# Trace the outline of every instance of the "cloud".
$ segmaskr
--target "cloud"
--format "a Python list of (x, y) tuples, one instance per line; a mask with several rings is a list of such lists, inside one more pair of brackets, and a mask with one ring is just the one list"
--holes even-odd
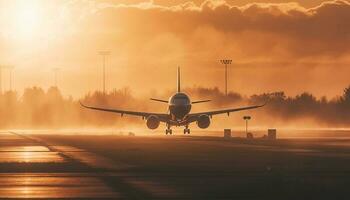
[[(109, 79), (114, 88), (129, 85), (145, 92), (152, 89), (171, 89), (175, 83), (169, 80), (178, 65), (182, 66), (186, 76), (186, 84), (190, 86), (195, 84), (207, 87), (222, 86), (221, 66), (218, 60), (226, 57), (233, 59), (234, 73), (232, 73), (231, 88), (243, 88), (241, 92), (248, 94), (267, 91), (284, 90), (292, 95), (306, 90), (312, 92), (316, 91), (317, 95), (329, 94), (333, 96), (340, 93), (349, 83), (348, 79), (350, 58), (350, 11), (350, 2), (345, 0), (328, 1), (312, 8), (306, 8), (296, 3), (253, 3), (242, 6), (236, 6), (229, 1), (207, 0), (200, 4), (189, 2), (171, 6), (159, 5), (151, 1), (140, 3), (114, 3), (119, 1), (109, 0), (103, 1), (81, 0), (73, 0), (58, 4), (62, 7), (60, 15), (65, 23), (53, 23), (56, 37), (47, 43), (44, 50), (37, 50), (40, 45), (45, 43), (41, 40), (27, 45), (28, 57), (33, 60), (32, 65), (40, 66), (44, 63), (54, 63), (54, 65), (69, 66), (71, 82), (65, 81), (66, 87), (76, 93), (81, 93), (99, 87), (100, 81), (97, 75), (100, 64), (100, 59), (96, 52), (102, 49), (112, 50), (112, 55), (108, 60), (113, 78)], [(150, 80), (140, 71), (152, 75), (157, 73), (157, 82)], [(86, 81), (80, 85), (73, 84), (77, 75)], [(19, 44), (15, 49), (24, 49)], [(42, 77), (39, 73), (30, 76)], [(9, 40), (2, 38), (0, 42)], [(22, 60), (23, 56), (15, 59)], [(165, 83), (160, 86), (156, 83)]]
[(115, 37), (127, 36), (148, 40), (163, 34), (171, 33), (185, 42), (189, 42), (199, 31), (208, 36), (201, 39), (208, 40), (213, 38), (205, 31), (216, 32), (218, 37), (222, 37), (222, 42), (228, 42), (238, 45), (234, 48), (240, 48), (243, 53), (255, 56), (266, 56), (266, 49), (270, 50), (277, 56), (289, 56), (295, 58), (300, 58), (318, 56), (341, 56), (349, 53), (350, 33), (350, 2), (343, 0), (329, 1), (311, 9), (307, 9), (295, 3), (272, 4), (268, 3), (254, 3), (241, 7), (233, 6), (224, 1), (207, 0), (199, 6), (190, 2), (170, 7), (162, 6), (147, 2), (133, 5), (117, 4), (105, 4), (88, 16), (82, 21), (82, 31), (96, 34), (109, 32), (116, 33)]

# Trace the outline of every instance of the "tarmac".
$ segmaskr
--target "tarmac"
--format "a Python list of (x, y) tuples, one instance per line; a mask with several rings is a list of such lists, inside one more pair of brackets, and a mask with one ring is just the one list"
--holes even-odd
[(73, 135), (43, 134), (12, 132), (0, 132), (0, 199), (14, 198), (41, 199), (199, 199), (348, 199), (350, 180), (350, 139), (345, 138), (311, 139), (285, 139), (273, 141), (258, 139), (251, 140), (243, 139), (237, 139), (225, 140), (219, 137), (181, 136), (133, 137), (109, 135), (104, 136), (96, 135)]
[(76, 161), (65, 155), (65, 153), (85, 151), (70, 147), (60, 146), (50, 146), (40, 141), (14, 133), (0, 133), (0, 198), (38, 198), (42, 199), (57, 198), (90, 198), (94, 199), (113, 198), (120, 196), (120, 194), (109, 187), (101, 179), (102, 175), (91, 170), (83, 164)]

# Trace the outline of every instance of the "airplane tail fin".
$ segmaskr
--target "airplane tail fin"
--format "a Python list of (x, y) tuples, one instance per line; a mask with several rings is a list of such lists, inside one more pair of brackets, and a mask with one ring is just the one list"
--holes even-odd
[(180, 67), (178, 67), (177, 74), (177, 92), (181, 92), (181, 88), (180, 77)]

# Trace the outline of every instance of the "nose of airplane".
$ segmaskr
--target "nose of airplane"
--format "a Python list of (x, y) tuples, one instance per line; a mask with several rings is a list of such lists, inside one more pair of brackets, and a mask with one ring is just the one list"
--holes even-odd
[(170, 98), (169, 102), (170, 104), (171, 105), (190, 105), (191, 103), (190, 99), (186, 94), (182, 93), (178, 93), (174, 95)]

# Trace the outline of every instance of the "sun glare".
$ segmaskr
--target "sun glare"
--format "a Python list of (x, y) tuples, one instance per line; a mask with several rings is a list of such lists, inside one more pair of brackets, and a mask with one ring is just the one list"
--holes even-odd
[(13, 25), (16, 32), (16, 35), (25, 36), (30, 36), (35, 34), (39, 32), (40, 31), (40, 27), (43, 17), (42, 15), (41, 17), (40, 3), (37, 1), (33, 0), (30, 0), (26, 1), (20, 1), (16, 2), (15, 9), (16, 7), (16, 12), (15, 12)]

